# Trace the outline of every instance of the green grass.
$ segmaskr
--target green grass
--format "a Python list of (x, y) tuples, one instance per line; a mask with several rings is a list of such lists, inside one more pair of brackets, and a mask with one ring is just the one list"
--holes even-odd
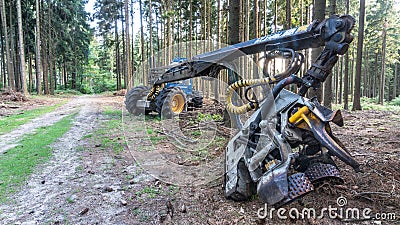
[(115, 154), (121, 153), (124, 149), (123, 142), (123, 138), (121, 138), (122, 120), (122, 110), (114, 110), (107, 106), (103, 111), (103, 115), (107, 116), (107, 121), (103, 122), (99, 128), (95, 131), (95, 135), (91, 135), (88, 138), (96, 137), (97, 140), (101, 142), (101, 150), (111, 149)]
[(144, 194), (147, 194), (149, 198), (155, 198), (158, 193), (159, 195), (159, 191), (156, 189), (146, 186), (146, 188), (145, 186), (142, 190), (135, 192), (136, 196), (140, 197)]
[(7, 153), (0, 155), (0, 202), (6, 201), (9, 194), (15, 192), (20, 186), (24, 184), (27, 179), (38, 165), (45, 163), (52, 155), (52, 150), (49, 145), (54, 142), (66, 132), (69, 130), (72, 125), (72, 120), (73, 114), (64, 118), (51, 126), (39, 128), (37, 130), (34, 134), (30, 134), (25, 136), (22, 141), (20, 141), (19, 145), (7, 151)]
[(153, 145), (156, 145), (162, 141), (166, 139), (166, 136), (150, 136), (149, 139)]
[(82, 93), (76, 90), (66, 89), (68, 90), (55, 90), (55, 94), (58, 95), (66, 97), (71, 96), (83, 95)]
[(222, 121), (223, 119), (223, 117), (221, 115), (217, 114), (204, 114), (200, 112), (199, 112), (196, 119), (197, 119), (198, 122), (205, 121), (212, 121), (210, 120), (217, 121)]
[[(400, 113), (400, 106), (396, 105), (397, 102), (395, 101), (389, 102), (384, 102), (384, 105), (378, 104), (377, 101), (378, 103), (377, 99), (363, 97), (359, 100), (361, 100), (361, 104), (362, 110), (369, 110), (386, 111), (390, 111), (398, 113)], [(332, 109), (343, 109), (343, 104), (333, 104), (332, 107)], [(349, 102), (349, 110), (353, 109), (352, 108), (353, 103), (351, 102)]]
[(68, 101), (64, 101), (52, 106), (41, 107), (36, 109), (24, 111), (22, 114), (16, 114), (6, 117), (0, 117), (0, 134), (8, 133), (9, 132), (21, 125), (26, 123), (35, 118), (47, 113), (54, 111), (54, 110), (62, 105), (63, 105)]

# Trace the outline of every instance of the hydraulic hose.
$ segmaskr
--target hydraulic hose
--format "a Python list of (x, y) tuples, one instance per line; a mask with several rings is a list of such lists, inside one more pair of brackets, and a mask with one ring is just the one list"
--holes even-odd
[(259, 84), (263, 85), (273, 83), (277, 80), (274, 78), (262, 78), (260, 79), (256, 79), (240, 80), (230, 85), (227, 89), (227, 98), (226, 103), (227, 101), (227, 105), (226, 107), (229, 112), (236, 114), (243, 114), (253, 109), (257, 108), (258, 104), (254, 102), (250, 102), (241, 106), (235, 106), (232, 102), (232, 97), (234, 92), (240, 88), (254, 85)]

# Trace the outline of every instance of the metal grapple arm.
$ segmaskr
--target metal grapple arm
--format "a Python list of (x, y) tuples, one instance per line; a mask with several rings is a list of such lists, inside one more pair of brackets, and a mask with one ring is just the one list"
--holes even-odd
[[(248, 55), (282, 49), (282, 48), (291, 49), (295, 51), (311, 48), (326, 46), (321, 54), (306, 75), (308, 83), (302, 89), (303, 92), (312, 87), (317, 88), (318, 84), (326, 79), (337, 60), (337, 54), (343, 54), (348, 50), (348, 45), (353, 38), (350, 33), (355, 21), (353, 17), (347, 15), (341, 16), (334, 15), (319, 23), (316, 21), (309, 25), (282, 31), (273, 34), (230, 46), (214, 51), (194, 56), (191, 60), (189, 60), (169, 69), (154, 82), (153, 89), (149, 95), (150, 98), (156, 92), (156, 88), (165, 83), (178, 81), (201, 76), (216, 77), (220, 70), (228, 67), (231, 62), (244, 54)], [(272, 79), (271, 82), (277, 82), (285, 77), (281, 77), (278, 79)]]

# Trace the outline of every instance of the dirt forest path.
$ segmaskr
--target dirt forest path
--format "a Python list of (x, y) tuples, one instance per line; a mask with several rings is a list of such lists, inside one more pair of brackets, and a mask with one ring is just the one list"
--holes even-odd
[[(84, 136), (91, 133), (102, 121), (103, 117), (101, 113), (104, 107), (115, 102), (115, 98), (111, 98), (95, 96), (83, 96), (74, 99), (56, 111), (42, 116), (21, 127), (7, 135), (3, 135), (1, 139), (8, 138), (7, 144), (19, 139), (22, 135), (32, 132), (38, 127), (50, 125), (67, 115), (78, 112), (74, 119), (72, 128), (61, 138), (56, 142), (52, 144), (53, 156), (49, 162), (39, 168), (27, 181), (25, 187), (13, 196), (10, 203), (0, 206), (0, 224), (78, 224), (94, 224), (98, 223), (115, 224), (116, 219), (115, 215), (122, 211), (114, 204), (121, 205), (121, 192), (106, 191), (103, 195), (103, 190), (118, 190), (119, 181), (117, 176), (113, 176), (113, 172), (109, 170), (113, 159), (105, 154), (98, 155), (93, 159), (90, 155), (83, 156), (79, 149), (80, 143)], [(90, 216), (84, 220), (78, 215), (84, 215), (89, 208), (94, 217)], [(3, 144), (2, 150), (6, 149), (9, 145)], [(81, 204), (72, 204), (79, 201)]]
[(51, 125), (57, 122), (66, 116), (78, 111), (80, 107), (81, 107), (88, 102), (89, 97), (85, 96), (81, 96), (73, 99), (64, 105), (52, 112), (48, 113), (36, 118), (31, 121), (27, 123), (22, 125), (13, 131), (3, 135), (0, 135), (0, 155), (6, 151), (11, 148), (15, 147), (17, 142), (25, 135), (34, 132), (37, 128)]

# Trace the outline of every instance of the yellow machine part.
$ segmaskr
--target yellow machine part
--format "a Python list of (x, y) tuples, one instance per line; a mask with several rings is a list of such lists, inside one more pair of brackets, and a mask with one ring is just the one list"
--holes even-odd
[(173, 113), (177, 114), (181, 113), (184, 109), (185, 105), (185, 101), (184, 96), (183, 96), (180, 94), (175, 94), (171, 99), (171, 108)]

